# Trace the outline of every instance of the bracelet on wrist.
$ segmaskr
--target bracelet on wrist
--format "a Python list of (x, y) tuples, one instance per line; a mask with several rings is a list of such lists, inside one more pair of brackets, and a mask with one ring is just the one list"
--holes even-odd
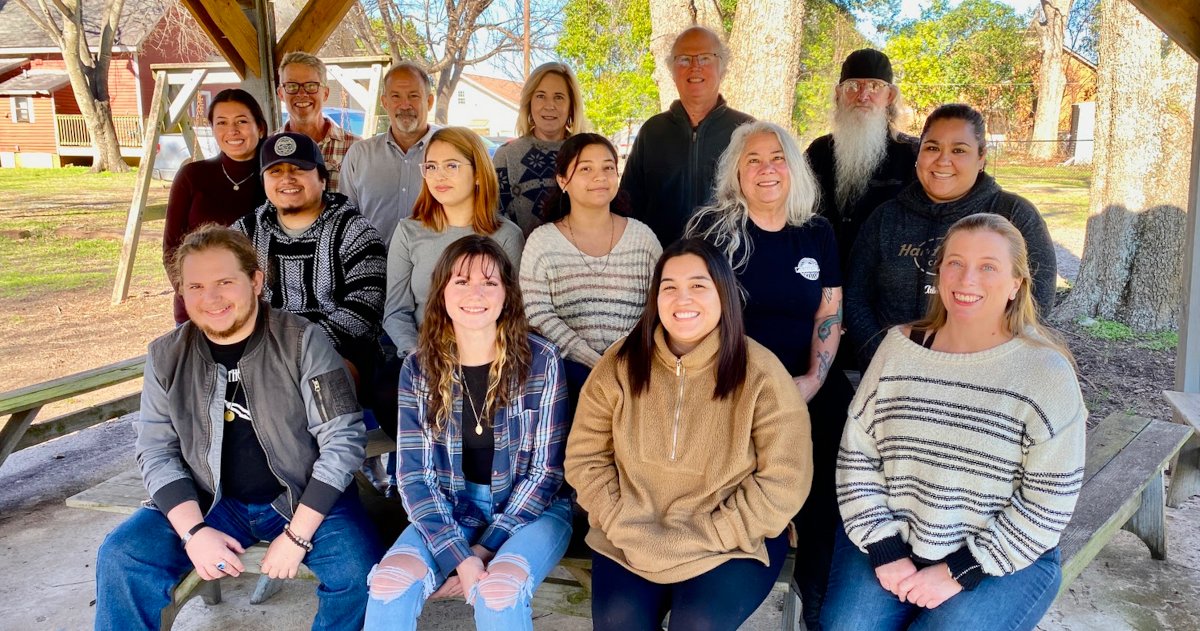
[(192, 537), (201, 530), (210, 526), (204, 521), (202, 520), (195, 525), (184, 535), (181, 538), (183, 544), (185, 547)]
[(290, 530), (290, 525), (285, 526), (284, 533), (291, 542), (309, 552), (313, 551), (313, 546), (312, 542), (297, 535)]

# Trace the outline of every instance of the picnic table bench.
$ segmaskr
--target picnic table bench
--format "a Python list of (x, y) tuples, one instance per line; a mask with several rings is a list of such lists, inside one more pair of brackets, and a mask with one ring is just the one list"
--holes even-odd
[(1190, 427), (1195, 431), (1179, 454), (1172, 466), (1172, 478), (1167, 501), (1168, 506), (1177, 507), (1193, 495), (1200, 493), (1200, 393), (1190, 392), (1164, 391), (1164, 395), (1176, 412), (1175, 421)]
[(1167, 464), (1181, 449), (1191, 433), (1189, 429), (1176, 424), (1116, 413), (1106, 418), (1088, 434), (1084, 479), (1073, 517), (1060, 538), (1062, 573), (1060, 596), (1121, 528), (1136, 535), (1146, 543), (1154, 560), (1166, 559), (1165, 494), (1163, 471)]
[[(562, 571), (548, 577), (535, 593), (533, 603), (534, 609), (577, 617), (591, 617), (591, 555), (582, 542), (587, 526), (585, 521), (576, 520), (577, 535), (559, 565)], [(146, 498), (146, 492), (138, 470), (127, 471), (67, 499), (67, 506), (129, 515), (137, 510)], [(221, 602), (220, 581), (205, 581), (193, 570), (173, 588), (172, 602), (162, 613), (162, 629), (169, 630), (180, 610), (190, 599), (199, 596), (210, 606)], [(394, 450), (394, 443), (379, 429), (368, 432), (367, 456), (377, 456)], [(263, 603), (280, 589), (281, 582), (262, 575), (251, 596), (251, 604)], [(264, 542), (247, 547), (243, 560), (246, 574), (258, 574), (267, 546)], [(795, 598), (789, 595), (785, 602), (783, 629), (794, 629), (799, 616)], [(776, 590), (788, 590), (791, 576), (792, 555), (789, 559), (776, 585)], [(296, 578), (316, 579), (309, 569), (301, 565)]]
[(7, 417), (0, 426), (0, 467), (12, 452), (41, 443), (137, 410), (140, 404), (140, 393), (134, 393), (77, 411), (55, 417), (34, 425), (33, 421), (45, 405), (142, 377), (145, 361), (145, 355), (0, 394), (0, 417)]
[[(1134, 533), (1148, 545), (1153, 559), (1162, 560), (1166, 555), (1164, 467), (1176, 456), (1192, 434), (1191, 427), (1115, 413), (1104, 420), (1088, 434), (1085, 473), (1075, 514), (1061, 536), (1062, 574), (1061, 595), (1120, 528)], [(559, 565), (562, 570), (550, 576), (535, 593), (533, 605), (537, 610), (590, 618), (591, 559), (578, 536)], [(147, 497), (138, 470), (130, 470), (67, 499), (67, 506), (127, 514), (134, 512)], [(172, 604), (163, 611), (163, 629), (169, 629), (180, 609), (190, 599), (199, 595), (209, 605), (221, 602), (219, 581), (204, 581), (192, 571), (174, 588)], [(790, 631), (795, 629), (799, 619), (798, 599), (791, 580), (792, 554), (775, 588), (787, 591), (781, 628)], [(368, 433), (368, 457), (393, 451), (395, 444), (377, 429)], [(244, 559), (247, 573), (257, 573), (267, 545), (259, 543), (249, 548)], [(279, 583), (262, 576), (250, 602), (261, 603), (279, 588)], [(576, 521), (578, 535), (587, 531), (586, 522)], [(298, 577), (315, 578), (303, 565)]]

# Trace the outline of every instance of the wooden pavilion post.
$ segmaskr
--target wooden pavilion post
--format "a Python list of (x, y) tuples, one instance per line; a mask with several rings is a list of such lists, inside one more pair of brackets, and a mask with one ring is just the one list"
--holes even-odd
[[(1192, 136), (1193, 144), (1187, 214), (1186, 220), (1183, 301), (1180, 318), (1174, 390), (1187, 393), (1200, 393), (1200, 240), (1197, 233), (1200, 216), (1200, 72), (1197, 78), (1197, 95)], [(1172, 477), (1166, 505), (1176, 508), (1193, 495), (1200, 493), (1200, 437), (1194, 434), (1171, 465)], [(1179, 417), (1174, 422), (1185, 422)]]

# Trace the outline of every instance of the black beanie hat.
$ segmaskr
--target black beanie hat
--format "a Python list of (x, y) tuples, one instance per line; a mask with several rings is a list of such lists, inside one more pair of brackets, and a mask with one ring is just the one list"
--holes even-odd
[(872, 49), (860, 49), (848, 55), (842, 65), (839, 83), (851, 79), (877, 79), (889, 83), (893, 83), (893, 73), (889, 58), (882, 52)]

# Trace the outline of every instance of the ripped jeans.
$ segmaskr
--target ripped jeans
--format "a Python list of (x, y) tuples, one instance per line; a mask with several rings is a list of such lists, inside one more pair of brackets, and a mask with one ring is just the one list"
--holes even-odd
[[(473, 605), (477, 630), (533, 630), (531, 604), (534, 591), (557, 564), (566, 550), (572, 535), (570, 501), (561, 498), (554, 501), (539, 518), (521, 528), (501, 546), (487, 568), (489, 575), (475, 586), (469, 599)], [(415, 629), (426, 599), (448, 579), (439, 568), (419, 531), (410, 524), (367, 578), (372, 584), (364, 631)], [(490, 487), (467, 482), (466, 487), (471, 498), (488, 516), (493, 514)], [(482, 534), (483, 528), (462, 528), (463, 534), (472, 543)], [(420, 561), (411, 564), (417, 571), (397, 568), (394, 564), (399, 560)]]

